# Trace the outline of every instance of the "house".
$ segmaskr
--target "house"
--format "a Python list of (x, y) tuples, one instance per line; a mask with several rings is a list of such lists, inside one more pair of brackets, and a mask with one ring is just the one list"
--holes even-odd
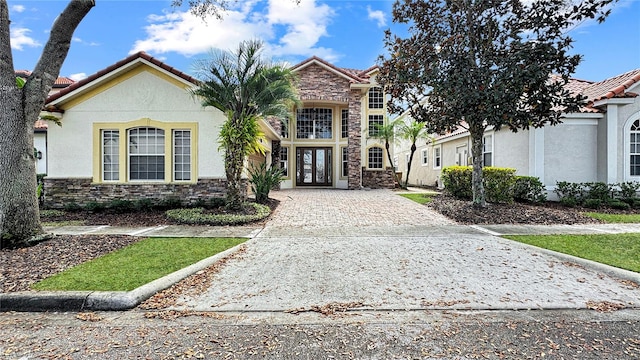
[[(538, 176), (546, 187), (551, 199), (557, 182), (596, 182), (617, 183), (629, 181), (640, 181), (640, 87), (640, 68), (599, 82), (572, 80), (567, 86), (574, 93), (579, 93), (587, 97), (587, 104), (580, 112), (564, 114), (561, 124), (537, 129), (526, 130), (515, 133), (505, 129), (488, 128), (483, 137), (483, 157), (485, 166), (491, 166), (515, 168), (518, 175)], [(418, 185), (441, 185), (440, 172), (443, 167), (454, 165), (470, 165), (471, 143), (469, 132), (461, 127), (453, 132), (435, 136), (432, 142), (420, 144), (412, 166), (410, 183)], [(402, 160), (408, 152), (407, 144), (398, 143), (394, 154)], [(407, 168), (400, 160), (398, 166), (399, 172)], [(403, 114), (401, 118), (407, 121), (407, 114)]]
[[(176, 197), (188, 203), (224, 194), (226, 181), (223, 158), (219, 150), (218, 131), (227, 117), (216, 108), (204, 107), (187, 91), (198, 84), (196, 79), (140, 51), (108, 67), (49, 96), (45, 106), (48, 115), (58, 117), (63, 126), (48, 126), (47, 147), (49, 158), (45, 188), (45, 204), (50, 207), (62, 207), (69, 203), (83, 204), (92, 201), (106, 202), (115, 199), (127, 199)], [(380, 145), (364, 136), (370, 123), (386, 121), (384, 97), (374, 82), (376, 68), (360, 71), (338, 68), (314, 56), (291, 69), (298, 74), (301, 104), (289, 121), (273, 120), (260, 122), (267, 154), (250, 156), (250, 161), (280, 164), (286, 170), (282, 188), (315, 187), (354, 189), (364, 187), (393, 186), (392, 171), (385, 162)]]
[[(36, 174), (47, 174), (47, 136), (48, 122), (39, 118), (34, 125), (34, 150), (36, 157)], [(53, 94), (68, 86), (75, 81), (67, 77), (58, 77), (54, 83), (49, 93), (49, 95)], [(20, 77), (26, 80), (31, 74), (31, 72), (27, 70), (17, 70), (15, 73), (16, 77)]]

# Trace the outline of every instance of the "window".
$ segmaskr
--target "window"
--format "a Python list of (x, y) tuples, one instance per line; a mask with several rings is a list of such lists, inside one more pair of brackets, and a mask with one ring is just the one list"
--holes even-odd
[(411, 161), (410, 153), (406, 154), (405, 155), (405, 163), (407, 166), (407, 168), (409, 168), (411, 164), (410, 165)]
[(348, 148), (344, 147), (341, 148), (342, 153), (341, 164), (342, 165), (341, 170), (342, 168), (341, 176), (344, 177), (348, 177), (349, 159), (348, 152)]
[(188, 130), (174, 130), (173, 133), (174, 159), (174, 181), (187, 181), (191, 180), (191, 132)]
[(371, 147), (368, 151), (368, 168), (373, 169), (382, 169), (383, 167), (383, 149), (379, 147)]
[(289, 119), (281, 119), (281, 125), (280, 134), (282, 138), (289, 138)]
[(341, 113), (341, 137), (344, 138), (348, 138), (348, 120), (349, 114), (347, 109), (343, 109)]
[(382, 109), (384, 104), (384, 95), (382, 89), (379, 87), (374, 87), (369, 90), (368, 95), (368, 101), (369, 109)]
[(283, 171), (283, 177), (287, 177), (289, 176), (288, 172), (289, 154), (289, 148), (287, 147), (281, 147), (280, 152), (280, 167)]
[(637, 120), (631, 125), (630, 132), (629, 152), (630, 156), (630, 176), (640, 176), (640, 120)]
[(164, 130), (155, 128), (143, 127), (129, 130), (128, 140), (129, 142), (129, 180), (165, 180), (165, 175), (164, 163), (165, 159), (164, 136)]
[(373, 137), (378, 136), (379, 132), (379, 127), (384, 125), (384, 116), (382, 115), (369, 115), (368, 127), (369, 131), (368, 132), (370, 137)]
[(172, 182), (195, 182), (197, 178), (197, 172), (194, 166), (195, 153), (194, 149), (197, 136), (197, 124), (188, 122), (172, 123), (164, 123), (145, 118), (125, 123), (94, 123), (94, 153), (98, 161), (93, 164), (93, 178), (95, 182), (142, 182), (149, 181)]
[(492, 166), (492, 135), (487, 135), (483, 137), (483, 166)]
[(434, 152), (433, 153), (434, 160), (433, 163), (434, 169), (437, 169), (441, 167), (441, 147), (439, 146), (433, 148)]
[(104, 181), (119, 181), (119, 130), (102, 130), (102, 177)]
[(424, 166), (428, 165), (428, 149), (425, 149), (421, 150), (421, 164)]
[(333, 120), (332, 115), (332, 109), (320, 108), (307, 108), (305, 109), (298, 109), (297, 114), (297, 120), (296, 124), (297, 130), (297, 139), (332, 139), (332, 124)]

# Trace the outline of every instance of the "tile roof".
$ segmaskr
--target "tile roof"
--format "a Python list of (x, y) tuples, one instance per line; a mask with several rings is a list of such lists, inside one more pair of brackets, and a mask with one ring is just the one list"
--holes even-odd
[(82, 80), (75, 82), (62, 90), (49, 96), (46, 101), (47, 104), (58, 99), (94, 81), (99, 78), (120, 68), (138, 59), (143, 59), (185, 80), (186, 81), (195, 84), (199, 82), (194, 78), (189, 75), (170, 66), (151, 56), (144, 52), (138, 52), (131, 55), (124, 59), (97, 72)]
[[(58, 77), (54, 83), (52, 88), (63, 88), (68, 86), (74, 83), (75, 81), (70, 78), (66, 77)], [(16, 76), (25, 78), (29, 77), (32, 73), (31, 71), (27, 70), (16, 70), (15, 73)]]
[(341, 74), (350, 79), (354, 83), (362, 83), (364, 84), (369, 83), (369, 76), (367, 73), (371, 68), (364, 71), (355, 69), (343, 68), (338, 67), (316, 56), (313, 56), (291, 67), (293, 71), (304, 68), (310, 64), (316, 62), (321, 64)]
[(639, 95), (637, 94), (626, 91), (633, 85), (640, 82), (640, 69), (635, 69), (620, 75), (598, 82), (592, 84), (583, 90), (583, 95), (587, 96), (589, 104), (588, 106), (592, 106), (596, 101), (622, 97), (635, 97)]
[(38, 119), (35, 123), (35, 131), (38, 132), (46, 131), (48, 129), (48, 125), (47, 121), (40, 119)]

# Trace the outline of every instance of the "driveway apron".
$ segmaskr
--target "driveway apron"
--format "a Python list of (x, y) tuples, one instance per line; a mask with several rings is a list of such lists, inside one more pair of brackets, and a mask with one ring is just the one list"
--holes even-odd
[(389, 190), (361, 190), (357, 191), (305, 189), (277, 191), (271, 194), (282, 202), (261, 233), (247, 243), (246, 251), (221, 267), (207, 290), (184, 294), (176, 308), (200, 311), (299, 311), (338, 308), (354, 308), (376, 310), (457, 309), (573, 309), (608, 303), (637, 308), (640, 304), (640, 291), (629, 283), (554, 257), (525, 246), (453, 222), (426, 207), (404, 198)]

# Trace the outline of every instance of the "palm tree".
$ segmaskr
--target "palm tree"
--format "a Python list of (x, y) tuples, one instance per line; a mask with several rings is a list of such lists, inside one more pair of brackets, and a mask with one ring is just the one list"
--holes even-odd
[(392, 166), (394, 174), (394, 178), (398, 185), (401, 186), (401, 179), (398, 178), (396, 174), (396, 169), (389, 150), (391, 142), (395, 140), (396, 134), (396, 130), (401, 124), (400, 120), (396, 120), (385, 124), (374, 124), (374, 128), (369, 137), (383, 141), (385, 144), (385, 148), (387, 155), (389, 163)]
[(404, 139), (411, 141), (411, 149), (409, 161), (407, 165), (407, 171), (405, 181), (402, 187), (406, 189), (408, 185), (409, 176), (414, 155), (417, 149), (416, 142), (421, 139), (430, 139), (430, 137), (425, 126), (422, 122), (418, 122), (414, 120), (407, 124), (406, 123), (402, 124), (399, 130), (399, 136)]
[(258, 124), (259, 119), (269, 116), (284, 118), (291, 116), (292, 106), (298, 102), (295, 86), (295, 75), (283, 64), (277, 64), (261, 57), (263, 42), (256, 40), (241, 42), (236, 52), (219, 51), (213, 52), (211, 58), (198, 64), (197, 68), (202, 81), (197, 88), (193, 89), (193, 94), (202, 99), (202, 106), (212, 106), (224, 112), (228, 116), (220, 134), (220, 148), (224, 150), (225, 171), (227, 182), (226, 208), (234, 210), (241, 209), (245, 200), (242, 178), (246, 156), (261, 149), (258, 141), (261, 136)]

